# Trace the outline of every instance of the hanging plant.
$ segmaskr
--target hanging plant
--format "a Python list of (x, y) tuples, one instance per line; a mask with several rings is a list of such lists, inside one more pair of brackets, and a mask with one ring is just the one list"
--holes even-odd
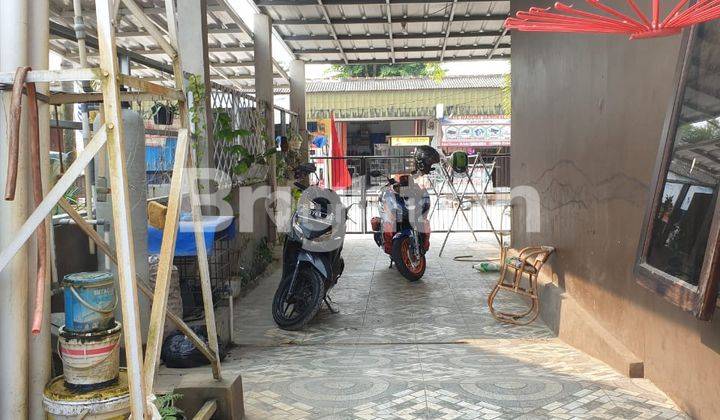
[(199, 170), (201, 161), (204, 156), (202, 147), (201, 146), (205, 138), (204, 134), (207, 128), (204, 116), (206, 110), (205, 103), (205, 98), (206, 92), (204, 80), (200, 75), (191, 74), (188, 76), (189, 88), (192, 98), (189, 109), (190, 117), (190, 122), (192, 130), (192, 147), (195, 154), (195, 164)]
[(152, 117), (155, 124), (160, 125), (173, 125), (174, 116), (177, 111), (177, 107), (174, 105), (157, 103), (151, 107)]

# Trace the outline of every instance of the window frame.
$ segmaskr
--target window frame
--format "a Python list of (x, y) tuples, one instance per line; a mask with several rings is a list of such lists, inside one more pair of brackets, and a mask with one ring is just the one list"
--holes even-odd
[[(700, 320), (710, 320), (720, 299), (718, 295), (718, 283), (720, 278), (720, 197), (716, 200), (702, 267), (700, 273), (698, 285), (694, 286), (687, 282), (652, 266), (646, 262), (653, 231), (655, 215), (662, 201), (664, 186), (671, 159), (678, 126), (679, 115), (682, 110), (686, 83), (692, 55), (692, 50), (697, 38), (697, 24), (688, 30), (684, 31), (675, 75), (673, 80), (674, 92), (665, 120), (653, 173), (653, 178), (650, 191), (652, 195), (646, 209), (635, 267), (636, 281), (642, 286), (662, 296), (668, 301), (684, 310), (692, 313)], [(715, 193), (716, 197), (720, 188), (720, 183)]]

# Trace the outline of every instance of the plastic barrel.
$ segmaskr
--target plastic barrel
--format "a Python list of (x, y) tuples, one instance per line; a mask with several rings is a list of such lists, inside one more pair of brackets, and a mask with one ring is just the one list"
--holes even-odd
[(66, 387), (80, 391), (84, 391), (101, 388), (112, 384), (117, 380), (119, 372), (119, 353), (121, 330), (121, 324), (118, 323), (115, 327), (108, 331), (92, 333), (75, 333), (67, 331), (61, 326), (58, 341), (58, 353), (62, 361)]
[(80, 333), (103, 331), (114, 328), (114, 312), (117, 306), (118, 300), (114, 285), (114, 278), (110, 272), (80, 272), (66, 275), (63, 279), (65, 308), (65, 330)]
[(130, 413), (130, 403), (126, 370), (122, 369), (116, 384), (98, 391), (78, 392), (67, 387), (63, 376), (56, 377), (48, 383), (44, 391), (43, 400), (44, 407), (49, 419), (56, 420), (66, 420), (82, 418), (84, 420), (115, 419), (126, 419)]

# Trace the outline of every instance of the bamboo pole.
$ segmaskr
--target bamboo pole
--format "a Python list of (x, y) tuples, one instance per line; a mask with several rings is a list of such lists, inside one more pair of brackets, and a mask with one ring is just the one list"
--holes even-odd
[(98, 0), (96, 4), (97, 26), (100, 60), (100, 65), (104, 79), (102, 85), (105, 123), (108, 139), (108, 158), (113, 212), (113, 223), (118, 261), (118, 278), (121, 300), (121, 305), (130, 397), (130, 407), (133, 418), (138, 419), (143, 418), (148, 411), (146, 396), (142, 373), (143, 362), (139, 307), (138, 302), (137, 289), (134, 279), (136, 273), (130, 215), (129, 188), (125, 163), (126, 159), (124, 148), (124, 131), (120, 103), (119, 75), (114, 28), (112, 24), (112, 7), (111, 0)]
[(15, 233), (13, 240), (0, 254), (0, 271), (2, 271), (10, 262), (14, 255), (18, 252), (33, 233), (37, 227), (53, 209), (58, 201), (70, 187), (84, 170), (85, 166), (89, 163), (106, 142), (107, 138), (105, 126), (103, 126), (94, 136), (86, 148), (76, 159), (70, 166), (65, 173), (50, 190), (42, 201), (30, 215), (17, 233)]
[(156, 367), (159, 362), (162, 343), (170, 280), (177, 236), (180, 211), (182, 200), (182, 190), (185, 172), (186, 159), (189, 152), (188, 143), (188, 129), (181, 129), (179, 133), (171, 182), (170, 186), (166, 218), (164, 227), (152, 306), (146, 345), (145, 362), (143, 373), (148, 394), (153, 392), (153, 387)]

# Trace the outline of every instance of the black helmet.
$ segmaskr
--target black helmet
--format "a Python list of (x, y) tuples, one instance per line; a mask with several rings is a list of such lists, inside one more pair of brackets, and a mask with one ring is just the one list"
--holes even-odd
[(432, 165), (440, 162), (440, 156), (438, 152), (433, 147), (429, 146), (420, 146), (415, 149), (414, 157), (416, 169), (423, 174), (428, 174), (432, 169)]

